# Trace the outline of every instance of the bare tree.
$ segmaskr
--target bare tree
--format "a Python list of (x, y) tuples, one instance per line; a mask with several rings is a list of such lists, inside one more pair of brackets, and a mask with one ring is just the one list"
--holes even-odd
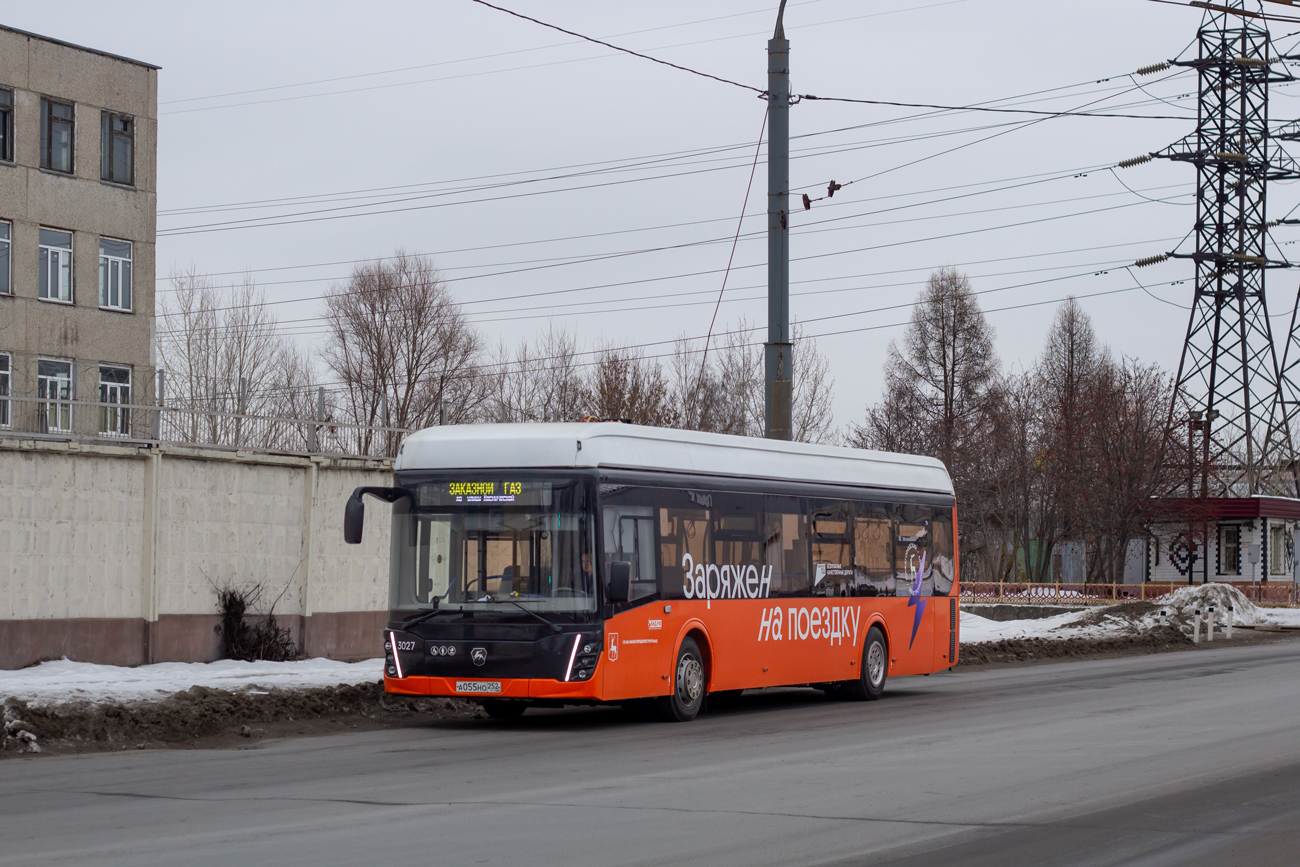
[(569, 331), (552, 323), (535, 341), (521, 340), (513, 354), (503, 343), (498, 346), (488, 380), (492, 385), (491, 420), (504, 420), (518, 422), (573, 421), (582, 415), (581, 405), (583, 386), (577, 362), (578, 352), (577, 341)]
[(1087, 429), (1085, 460), (1087, 477), (1092, 481), (1085, 494), (1074, 501), (1077, 522), (1095, 554), (1089, 564), (1089, 580), (1122, 582), (1129, 540), (1144, 536), (1151, 520), (1151, 498), (1169, 488), (1165, 468), (1160, 465), (1161, 446), (1167, 434), (1168, 411), (1173, 391), (1172, 378), (1158, 368), (1128, 358), (1103, 365), (1084, 388), (1083, 396)]
[(282, 417), (293, 408), (286, 404), (285, 387), (291, 379), (294, 385), (311, 379), (311, 364), (279, 331), (277, 322), (267, 305), (265, 295), (249, 277), (226, 290), (193, 270), (172, 273), (173, 291), (161, 297), (159, 343), (162, 366), (167, 372), (167, 403), (172, 406), (191, 410), (180, 424), (172, 417), (172, 435), (191, 442), (258, 446), (270, 448), (289, 447), (281, 439), (275, 426), (256, 424), (240, 416)]
[[(480, 371), (484, 343), (454, 301), (431, 260), (399, 251), (389, 260), (357, 264), (348, 283), (332, 288), (326, 297), (328, 335), (322, 356), (326, 367), (340, 383), (339, 408), (345, 419), (357, 424), (412, 428), (429, 426), (444, 418), (449, 424), (473, 421), (487, 403), (490, 386)], [(368, 434), (360, 445), (364, 454), (374, 445)]]
[(596, 361), (586, 380), (583, 404), (589, 414), (600, 418), (627, 419), (636, 424), (671, 428), (677, 421), (669, 383), (656, 360), (647, 358), (638, 350), (610, 345), (600, 349)]
[(716, 353), (704, 354), (701, 342), (684, 337), (677, 338), (669, 365), (670, 395), (677, 426), (687, 430), (719, 432), (726, 412), (721, 403), (724, 399), (721, 383), (715, 369)]
[(833, 397), (834, 379), (830, 375), (829, 361), (820, 351), (815, 339), (806, 335), (801, 325), (796, 322), (793, 338), (793, 356), (795, 360), (794, 385), (792, 404), (792, 436), (795, 441), (809, 443), (828, 443), (834, 436)]
[(874, 448), (898, 448), (939, 457), (954, 473), (959, 468), (955, 459), (967, 438), (978, 433), (978, 421), (987, 409), (986, 404), (999, 364), (993, 345), (993, 331), (980, 310), (967, 278), (952, 268), (933, 272), (915, 308), (901, 347), (892, 341), (887, 350), (883, 404), (869, 409), (865, 423), (850, 434), (853, 443)]
[[(702, 343), (682, 338), (677, 341), (670, 365), (672, 390), (679, 426), (683, 428), (747, 436), (762, 436), (764, 428), (764, 365), (762, 345), (748, 340), (752, 330), (742, 318), (735, 328), (720, 338), (702, 360)], [(833, 439), (834, 422), (832, 408), (834, 382), (828, 359), (820, 352), (815, 339), (805, 335), (797, 323), (794, 330), (794, 355), (797, 360), (792, 411), (794, 440), (802, 442), (824, 443)]]

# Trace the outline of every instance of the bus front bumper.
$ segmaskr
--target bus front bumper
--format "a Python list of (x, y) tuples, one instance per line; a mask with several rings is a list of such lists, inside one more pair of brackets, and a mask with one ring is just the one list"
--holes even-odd
[(542, 678), (515, 678), (487, 679), (468, 677), (413, 676), (400, 678), (385, 675), (384, 682), (386, 693), (421, 696), (452, 697), (474, 700), (502, 698), (507, 699), (568, 699), (589, 701), (600, 700), (599, 672), (589, 680), (580, 682), (568, 682)]

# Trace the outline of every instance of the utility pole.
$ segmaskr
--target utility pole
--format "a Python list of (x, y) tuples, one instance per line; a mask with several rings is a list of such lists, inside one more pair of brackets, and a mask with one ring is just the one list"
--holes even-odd
[(781, 0), (773, 38), (768, 43), (768, 335), (765, 345), (765, 437), (789, 441), (792, 437), (793, 365), (789, 310), (789, 237), (788, 214), (789, 170), (789, 43), (785, 36), (782, 21), (786, 0)]

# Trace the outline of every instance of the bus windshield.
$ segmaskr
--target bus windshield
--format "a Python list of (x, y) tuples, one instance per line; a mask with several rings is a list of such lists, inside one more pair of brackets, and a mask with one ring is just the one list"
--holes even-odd
[(534, 479), (467, 477), (430, 477), (403, 484), (412, 494), (394, 503), (390, 608), (394, 610), (428, 610), (436, 607), (462, 611), (512, 609), (517, 605), (539, 612), (590, 612), (596, 610), (593, 525), (582, 480), (573, 477)]

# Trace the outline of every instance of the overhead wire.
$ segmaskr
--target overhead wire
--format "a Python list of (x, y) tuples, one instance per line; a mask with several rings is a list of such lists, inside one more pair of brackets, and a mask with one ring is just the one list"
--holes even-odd
[[(883, 209), (798, 223), (799, 231), (812, 231), (802, 228), (864, 216), (868, 216), (910, 208), (945, 203), (971, 197), (998, 193), (1085, 175), (1105, 166), (1086, 166), (1053, 173), (1038, 173), (1017, 177), (1007, 178), (877, 196), (856, 202), (844, 199), (827, 207), (838, 207), (959, 190), (1002, 183), (1007, 185)], [(592, 238), (669, 228), (678, 228), (717, 222), (731, 218), (718, 218), (600, 233), (436, 251), (413, 254), (420, 256), (444, 256), (453, 254), (572, 240), (586, 240)], [(274, 271), (356, 264), (356, 260), (338, 261), (210, 273), (203, 276), (247, 275)], [(259, 285), (285, 285), (346, 279), (346, 275), (279, 281), (266, 281)], [(687, 242), (683, 246), (714, 243), (725, 238), (705, 241)], [(744, 215), (748, 218), (764, 217), (764, 211)], [(363, 261), (387, 261), (398, 257), (379, 257)], [(676, 247), (640, 248), (658, 250)], [(460, 269), (443, 267), (443, 271)], [(176, 290), (162, 289), (160, 293)], [(559, 257), (565, 259), (582, 257)]]
[[(1052, 257), (1082, 252), (1089, 252), (1150, 244), (1174, 239), (1166, 238), (1052, 251), (955, 263), (962, 267), (1037, 258)], [(793, 281), (795, 286), (817, 283), (931, 271), (937, 266), (928, 265), (918, 267)], [(1087, 273), (1106, 265), (1124, 263), (1127, 259), (1080, 264), (1055, 266), (979, 275), (974, 276), (981, 278), (1073, 268), (1085, 268)], [(500, 313), (517, 311), (484, 311), (466, 313), (467, 318), (472, 322), (505, 321), (510, 318), (530, 319), (554, 318), (551, 314), (523, 317), (500, 317)], [(911, 284), (905, 282), (875, 286), (793, 292), (792, 298), (878, 288), (892, 288)], [(707, 294), (712, 290), (671, 292), (617, 299), (617, 301), (632, 301), (653, 300)], [(614, 303), (610, 298), (579, 303), (575, 305), (554, 305), (523, 309), (553, 310), (565, 307)], [(279, 320), (280, 325), (299, 323), (316, 323), (328, 319), (328, 314), (295, 319)], [(672, 305), (659, 304), (648, 308), (623, 308), (585, 311), (605, 314), (626, 312), (643, 309), (658, 309)], [(208, 308), (214, 312), (221, 310), (242, 309), (251, 306), (267, 307), (268, 303), (259, 305), (242, 305), (226, 308)], [(162, 328), (158, 332), (159, 336), (178, 333), (182, 330)], [(761, 283), (740, 287), (738, 291), (762, 288)], [(218, 331), (238, 328), (238, 325), (216, 327), (211, 330)], [(512, 298), (537, 297), (536, 293)], [(487, 299), (479, 302), (498, 301), (503, 299)], [(746, 298), (745, 300), (761, 300), (761, 298)], [(704, 275), (711, 272), (696, 272)], [(697, 304), (706, 302), (691, 302)]]
[[(793, 262), (812, 260), (950, 238), (1094, 214), (1147, 204), (1140, 201), (1084, 211), (1050, 216), (995, 226), (989, 226), (939, 235), (908, 239), (863, 247), (791, 258)], [(461, 304), (491, 303), (612, 288), (721, 273), (722, 269), (704, 270), (616, 282), (503, 296), (490, 299), (465, 299)], [(555, 263), (548, 265), (537, 265), (520, 268), (447, 278), (443, 282), (453, 284), (491, 277), (498, 277), (559, 267), (566, 263)], [(319, 293), (311, 296), (266, 301), (267, 306), (318, 300), (331, 293)], [(718, 242), (726, 239), (715, 239), (708, 242), (692, 242), (655, 248), (654, 252), (678, 249)], [(265, 282), (262, 286), (309, 282), (324, 282), (331, 278), (310, 278), (302, 280)], [(759, 264), (735, 266), (734, 270), (745, 270), (764, 266)], [(639, 251), (629, 251), (621, 254), (612, 254), (603, 258), (619, 258)], [(1081, 197), (1085, 199), (1101, 198), (1123, 194), (1111, 193), (1101, 196)], [(1035, 204), (1008, 206), (1014, 208), (1035, 206)], [(237, 306), (215, 310), (238, 309)], [(852, 226), (846, 228), (862, 228), (865, 226)], [(997, 209), (984, 209), (990, 212)]]
[(709, 342), (726, 289), (727, 280), (730, 274), (746, 211), (758, 160), (761, 150), (761, 145), (766, 128), (769, 112), (765, 110), (758, 140), (760, 145), (755, 148), (754, 158), (734, 236), (718, 296), (705, 338), (701, 363), (700, 379), (702, 382), (709, 346)]
[(585, 35), (491, 3), (486, 0), (470, 0), (472, 2), (562, 33), (661, 65), (711, 80), (743, 89), (761, 95), (765, 93), (762, 89), (728, 79), (658, 58), (599, 39)]

